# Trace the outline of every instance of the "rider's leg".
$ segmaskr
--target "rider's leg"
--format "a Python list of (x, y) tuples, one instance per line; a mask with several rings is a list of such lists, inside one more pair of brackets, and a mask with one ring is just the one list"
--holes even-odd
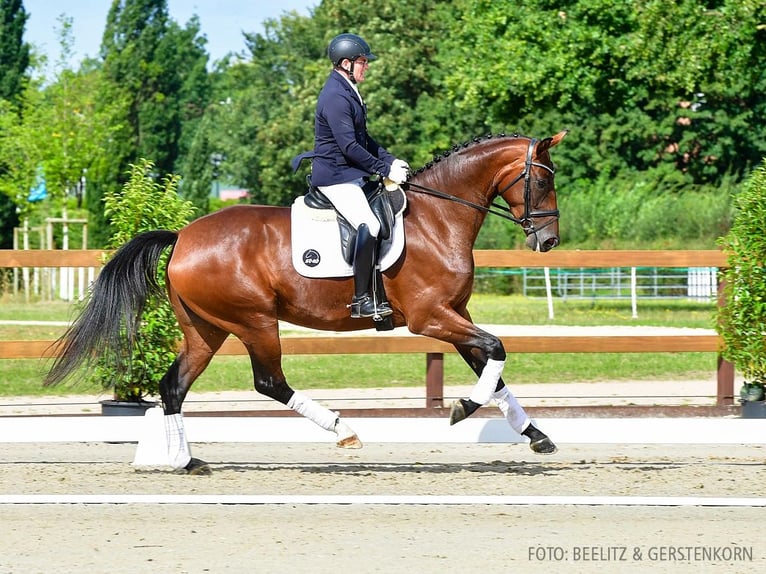
[(363, 180), (359, 179), (352, 182), (327, 186), (319, 186), (320, 190), (332, 203), (338, 212), (356, 229), (362, 224), (366, 224), (372, 237), (377, 238), (380, 230), (380, 224), (370, 207), (362, 188)]
[(323, 186), (319, 188), (328, 198), (339, 212), (357, 231), (357, 235), (353, 265), (354, 269), (355, 293), (351, 305), (351, 314), (352, 318), (383, 316), (389, 315), (393, 312), (386, 300), (377, 301), (370, 290), (376, 263), (377, 236), (380, 229), (380, 223), (370, 208), (361, 186), (362, 179), (354, 182), (329, 186)]
[(392, 314), (391, 308), (386, 301), (378, 303), (371, 289), (375, 270), (376, 248), (376, 238), (370, 235), (366, 224), (361, 224), (357, 230), (356, 242), (354, 256), (354, 296), (351, 303), (351, 318), (383, 316)]

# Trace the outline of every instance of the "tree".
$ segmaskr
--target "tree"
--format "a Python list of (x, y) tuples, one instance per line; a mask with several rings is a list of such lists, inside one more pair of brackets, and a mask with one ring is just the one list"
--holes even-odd
[(766, 270), (763, 263), (766, 253), (766, 237), (763, 232), (766, 225), (766, 158), (762, 163), (747, 179), (742, 191), (735, 199), (738, 210), (734, 223), (728, 233), (719, 239), (719, 245), (727, 254), (728, 267), (722, 271), (724, 304), (716, 311), (716, 328), (723, 341), (723, 356), (739, 370), (745, 379), (745, 390), (752, 388), (757, 392), (757, 400), (762, 400), (766, 374), (766, 334), (763, 329), (766, 322)]
[[(23, 41), (23, 35), (28, 17), (21, 0), (0, 0), (0, 115), (17, 113), (18, 100), (23, 90), (24, 82), (30, 62), (30, 46)], [(19, 222), (15, 203), (7, 192), (0, 191), (0, 248), (12, 248), (13, 229)], [(11, 165), (9, 157), (4, 154), (0, 158), (0, 179), (7, 174)], [(7, 127), (8, 123), (15, 124), (15, 119), (6, 117), (4, 121), (0, 119), (3, 128)], [(0, 139), (8, 138), (6, 132)], [(4, 99), (10, 105), (3, 105)]]
[(14, 202), (14, 206), (22, 207), (27, 195), (35, 180), (35, 174), (41, 155), (37, 147), (38, 141), (32, 128), (25, 120), (24, 113), (41, 102), (41, 93), (30, 86), (18, 97), (20, 105), (16, 106), (5, 100), (0, 100), (0, 193)]
[[(362, 88), (370, 113), (370, 132), (394, 153), (413, 162), (429, 160), (434, 153), (443, 151), (455, 143), (453, 135), (462, 133), (465, 122), (459, 120), (441, 121), (451, 110), (449, 102), (440, 98), (440, 79), (444, 76), (433, 62), (448, 22), (450, 2), (386, 0), (377, 3), (372, 17), (368, 6), (348, 0), (324, 0), (310, 17), (288, 14), (266, 23), (264, 34), (244, 33), (249, 56), (248, 61), (233, 61), (216, 75), (214, 98), (207, 111), (193, 161), (187, 163), (198, 167), (205, 165), (210, 174), (209, 156), (221, 152), (227, 158), (221, 168), (226, 177), (250, 189), (254, 203), (289, 205), (295, 196), (305, 191), (305, 168), (296, 177), (289, 164), (295, 155), (313, 147), (314, 114), (317, 96), (331, 68), (327, 55), (327, 46), (334, 35), (350, 30), (366, 38), (380, 57), (370, 68), (368, 81)], [(469, 138), (462, 134), (460, 142)]]
[(119, 125), (115, 120), (117, 105), (97, 106), (97, 95), (101, 89), (103, 82), (101, 70), (90, 62), (83, 63), (78, 71), (73, 71), (70, 64), (73, 52), (72, 19), (62, 16), (58, 20), (61, 27), (59, 31), (61, 52), (56, 67), (54, 81), (42, 87), (34, 85), (28, 94), (24, 112), (25, 128), (34, 142), (37, 156), (35, 165), (44, 169), (48, 192), (55, 198), (62, 198), (69, 194), (75, 195), (80, 208), (82, 201), (82, 186), (85, 176), (98, 163), (103, 148)]
[[(179, 341), (182, 337), (172, 306), (165, 295), (151, 294), (142, 309), (134, 347), (126, 356), (103, 358), (96, 363), (96, 368), (93, 374), (104, 386), (113, 388), (114, 398), (121, 401), (141, 402), (146, 395), (158, 395), (160, 381), (177, 354)], [(170, 174), (157, 181), (155, 166), (149, 160), (139, 159), (138, 164), (132, 166), (127, 182), (119, 192), (106, 194), (105, 199), (106, 214), (112, 219), (112, 231), (109, 246), (116, 249), (122, 246), (139, 233), (156, 229), (178, 230), (187, 224), (194, 210), (192, 205), (178, 196), (177, 187), (180, 177)], [(158, 275), (160, 285), (164, 282), (164, 269), (169, 255), (165, 254)]]
[[(205, 211), (213, 178), (212, 155), (225, 158), (218, 168), (221, 180), (249, 188), (255, 203), (287, 205), (305, 189), (306, 168), (293, 175), (289, 160), (312, 146), (316, 97), (331, 68), (326, 55), (328, 41), (339, 32), (356, 32), (368, 40), (379, 59), (372, 64), (362, 91), (370, 111), (369, 129), (382, 144), (417, 168), (456, 144), (486, 133), (517, 132), (541, 138), (568, 127), (573, 133), (556, 153), (558, 187), (585, 209), (597, 191), (602, 214), (618, 211), (642, 198), (655, 207), (634, 219), (662, 220), (652, 228), (658, 233), (680, 228), (655, 196), (671, 194), (677, 206), (683, 193), (715, 195), (715, 209), (703, 221), (729, 222), (726, 199), (766, 152), (766, 18), (764, 0), (648, 0), (638, 3), (627, 0), (496, 0), (380, 0), (370, 12), (369, 4), (346, 0), (323, 0), (308, 18), (292, 12), (266, 23), (264, 34), (244, 33), (248, 56), (223, 59), (211, 75), (206, 70), (205, 40), (195, 17), (182, 28), (168, 17), (167, 0), (112, 0), (99, 59), (47, 86), (35, 85), (20, 104), (0, 107), (0, 160), (9, 172), (0, 181), (13, 195), (28, 187), (42, 156), (58, 190), (69, 186), (71, 161), (60, 159), (72, 142), (35, 140), (24, 124), (33, 119), (42, 134), (49, 124), (68, 129), (79, 124), (70, 111), (56, 117), (51, 106), (72, 91), (97, 94), (94, 113), (109, 130), (107, 137), (90, 138), (101, 143), (88, 170), (88, 199), (95, 245), (104, 245), (108, 229), (101, 202), (104, 191), (119, 191), (130, 166), (143, 156), (155, 162), (159, 173), (180, 173), (179, 192)], [(626, 234), (624, 225), (611, 221), (612, 234)], [(504, 231), (492, 230), (493, 243)], [(581, 222), (600, 241), (598, 231)], [(640, 231), (627, 220), (629, 233)], [(19, 4), (0, 0), (0, 7)]]
[(577, 128), (578, 146), (561, 148), (568, 171), (576, 178), (594, 179), (604, 172), (613, 176), (622, 171), (653, 171), (652, 179), (692, 185), (716, 183), (733, 172), (739, 179), (756, 165), (766, 149), (766, 145), (758, 135), (766, 125), (764, 113), (766, 5), (758, 0), (681, 1), (670, 4), (661, 0), (637, 3), (626, 0), (573, 0), (551, 3), (546, 0), (528, 0), (522, 3), (463, 0), (455, 5), (460, 14), (442, 46), (441, 66), (449, 71), (446, 83), (459, 110), (483, 109), (491, 126), (518, 125), (524, 130), (546, 132), (564, 127)]
[(26, 82), (14, 108), (7, 103), (0, 107), (0, 155), (8, 163), (0, 176), (0, 190), (14, 202), (14, 212), (33, 213), (34, 207), (27, 199), (30, 190), (40, 176), (44, 176), (48, 200), (44, 203), (49, 215), (58, 215), (63, 200), (71, 193), (81, 205), (85, 174), (98, 164), (111, 131), (116, 125), (111, 116), (111, 107), (96, 109), (96, 96), (101, 88), (101, 72), (89, 62), (83, 63), (79, 71), (73, 71), (70, 66), (72, 52), (71, 19), (61, 16), (59, 29), (61, 52), (55, 67), (55, 74), (49, 79), (33, 76)]
[(0, 0), (0, 98), (14, 102), (22, 91), (24, 80), (30, 64), (30, 46), (22, 40), (28, 16), (21, 0)]
[(123, 102), (121, 129), (113, 132), (108, 152), (109, 158), (99, 166), (89, 190), (88, 207), (96, 224), (94, 232), (97, 243), (104, 244), (108, 235), (108, 226), (103, 214), (102, 198), (105, 192), (118, 190), (124, 181), (130, 165), (142, 157), (152, 161), (159, 173), (171, 173), (176, 168), (183, 145), (190, 146), (191, 136), (182, 139), (184, 123), (191, 133), (194, 119), (201, 115), (207, 100), (204, 71), (207, 61), (204, 43), (199, 37), (199, 21), (193, 18), (184, 30), (168, 18), (167, 0), (113, 0), (107, 19), (100, 51), (106, 85), (99, 95), (102, 106), (111, 105), (114, 101)]

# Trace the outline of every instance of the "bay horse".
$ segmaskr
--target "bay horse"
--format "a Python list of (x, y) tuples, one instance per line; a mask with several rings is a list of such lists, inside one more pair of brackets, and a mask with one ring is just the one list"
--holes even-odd
[[(353, 278), (307, 278), (297, 273), (291, 261), (291, 230), (290, 207), (237, 205), (203, 216), (177, 232), (162, 230), (140, 233), (115, 252), (93, 284), (86, 306), (58, 343), (58, 354), (45, 380), (54, 385), (97, 357), (119, 360), (132, 345), (142, 307), (150, 294), (163, 291), (156, 278), (162, 252), (172, 247), (166, 270), (165, 288), (183, 334), (177, 357), (159, 384), (168, 444), (168, 466), (194, 474), (211, 472), (205, 463), (191, 456), (182, 418), (182, 405), (190, 387), (231, 333), (242, 341), (250, 357), (255, 390), (278, 401), (336, 435), (338, 447), (361, 448), (360, 439), (338, 415), (289, 386), (282, 369), (279, 320), (319, 330), (345, 331), (374, 328), (373, 319), (351, 319), (346, 305), (353, 295)], [(519, 224), (526, 236), (527, 247), (545, 253), (559, 244), (558, 213), (550, 149), (564, 139), (566, 130), (554, 136), (539, 140), (516, 134), (481, 137), (453, 149), (412, 174), (404, 186), (408, 207), (404, 219), (406, 243), (402, 257), (383, 273), (383, 284), (391, 305), (393, 325), (452, 344), (479, 378), (469, 397), (452, 403), (449, 423), (457, 424), (493, 398), (514, 430), (529, 439), (532, 451), (543, 454), (557, 451), (549, 437), (535, 427), (501, 377), (507, 354), (500, 339), (474, 325), (467, 308), (474, 282), (473, 246), (487, 213), (497, 213)], [(500, 196), (507, 206), (492, 202)]]

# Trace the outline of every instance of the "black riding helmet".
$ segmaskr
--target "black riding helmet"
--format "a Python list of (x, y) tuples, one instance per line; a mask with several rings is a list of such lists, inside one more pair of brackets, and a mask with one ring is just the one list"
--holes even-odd
[(345, 33), (337, 36), (330, 42), (328, 49), (328, 56), (334, 66), (338, 66), (343, 59), (349, 59), (352, 63), (358, 58), (362, 56), (366, 57), (369, 61), (375, 60), (376, 56), (372, 54), (369, 46), (362, 38), (354, 34)]

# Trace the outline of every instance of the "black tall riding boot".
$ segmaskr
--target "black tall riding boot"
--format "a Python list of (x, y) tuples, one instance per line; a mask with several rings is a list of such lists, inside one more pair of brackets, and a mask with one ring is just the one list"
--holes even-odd
[(370, 234), (367, 224), (361, 224), (357, 230), (357, 234), (353, 264), (354, 270), (355, 293), (350, 306), (352, 318), (382, 317), (392, 314), (392, 310), (386, 301), (376, 302), (371, 293), (371, 284), (375, 265), (377, 239)]

